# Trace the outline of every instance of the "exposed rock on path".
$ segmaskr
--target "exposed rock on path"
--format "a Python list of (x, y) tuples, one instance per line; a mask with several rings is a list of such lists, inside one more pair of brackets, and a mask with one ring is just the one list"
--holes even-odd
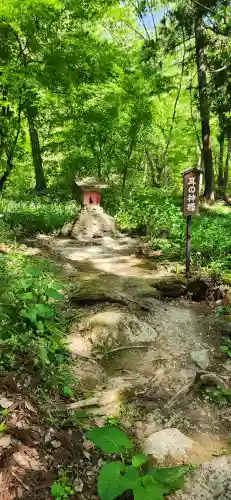
[(210, 462), (203, 463), (197, 472), (195, 472), (187, 482), (183, 492), (179, 492), (168, 499), (171, 500), (231, 500), (231, 454), (226, 456), (222, 456)]

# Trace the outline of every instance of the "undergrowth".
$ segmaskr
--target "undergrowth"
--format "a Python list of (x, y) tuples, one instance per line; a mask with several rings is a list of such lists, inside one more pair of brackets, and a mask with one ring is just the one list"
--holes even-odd
[[(105, 206), (116, 218), (118, 225), (125, 231), (136, 232), (141, 235), (145, 235), (154, 250), (161, 250), (164, 259), (179, 261), (185, 261), (185, 242), (186, 222), (182, 212), (182, 198), (176, 193), (167, 188), (137, 188), (130, 191), (123, 199), (113, 192), (105, 195)], [(218, 274), (224, 271), (229, 275), (231, 264), (231, 237), (230, 233), (231, 219), (231, 210), (221, 210), (222, 206), (208, 208), (201, 208), (199, 216), (192, 218), (191, 250), (192, 266), (201, 267)]]
[(68, 330), (68, 321), (64, 314), (65, 284), (56, 282), (55, 273), (55, 268), (42, 258), (31, 258), (16, 251), (7, 255), (0, 253), (0, 327), (1, 331), (0, 346), (0, 369), (2, 373), (9, 371), (16, 370), (20, 373), (26, 372), (33, 373), (33, 377), (37, 379), (37, 387), (41, 386), (52, 391), (60, 390), (72, 382), (70, 366), (71, 360), (70, 353), (65, 342), (65, 337)]
[(62, 227), (65, 223), (78, 213), (80, 206), (76, 201), (61, 195), (49, 195), (37, 196), (33, 194), (28, 194), (27, 196), (15, 198), (4, 197), (0, 199), (0, 211), (4, 216), (4, 220), (10, 229), (14, 231), (17, 236), (21, 236), (38, 232), (51, 232)]
[(122, 431), (118, 427), (105, 426), (100, 428), (94, 428), (87, 433), (88, 438), (105, 454), (114, 454), (120, 458), (106, 462), (101, 469), (98, 480), (98, 494), (101, 500), (113, 500), (119, 497), (126, 492), (132, 492), (134, 500), (163, 500), (167, 495), (180, 489), (184, 486), (185, 476), (191, 467), (187, 465), (167, 468), (153, 467), (149, 462), (149, 458), (146, 454), (137, 452), (134, 448), (133, 441)]

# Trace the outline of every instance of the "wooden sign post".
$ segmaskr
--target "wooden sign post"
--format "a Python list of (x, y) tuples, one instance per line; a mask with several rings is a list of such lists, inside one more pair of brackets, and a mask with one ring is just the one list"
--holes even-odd
[(190, 265), (191, 243), (191, 220), (192, 216), (198, 215), (199, 211), (199, 190), (200, 177), (201, 171), (195, 168), (191, 168), (183, 173), (184, 191), (184, 201), (183, 212), (186, 217), (186, 276), (189, 276), (190, 270)]

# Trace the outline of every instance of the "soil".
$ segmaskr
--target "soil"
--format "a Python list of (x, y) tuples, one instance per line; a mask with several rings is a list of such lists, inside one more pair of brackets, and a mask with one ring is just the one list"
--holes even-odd
[[(196, 442), (196, 446), (189, 460), (199, 464), (223, 453), (228, 446), (228, 435), (231, 429), (231, 411), (229, 406), (217, 403), (212, 391), (194, 389), (173, 400), (176, 395), (194, 379), (200, 369), (189, 355), (193, 351), (207, 350), (209, 354), (208, 371), (222, 378), (226, 386), (230, 388), (230, 374), (224, 367), (225, 360), (220, 356), (220, 340), (225, 328), (222, 321), (216, 316), (214, 304), (205, 300), (193, 302), (187, 295), (177, 298), (164, 298), (153, 284), (174, 277), (179, 285), (179, 276), (174, 275), (174, 265), (159, 260), (160, 255), (147, 260), (137, 252), (141, 245), (138, 239), (120, 235), (115, 238), (108, 234), (88, 243), (67, 238), (41, 235), (32, 243), (34, 254), (38, 253), (61, 264), (61, 272), (71, 280), (72, 288), (70, 306), (76, 317), (71, 330), (69, 340), (75, 362), (75, 376), (80, 382), (85, 399), (97, 397), (97, 404), (89, 409), (95, 413), (94, 424), (101, 425), (111, 416), (117, 419), (141, 449), (145, 438), (154, 432), (167, 427), (176, 427)], [(89, 450), (85, 444), (84, 430), (70, 428), (57, 424), (57, 412), (64, 412), (65, 402), (50, 401), (38, 408), (32, 392), (28, 395), (32, 380), (15, 380), (15, 374), (9, 374), (1, 380), (2, 395), (14, 401), (7, 419), (8, 434), (11, 441), (9, 446), (1, 452), (0, 499), (5, 500), (16, 498), (42, 500), (49, 499), (50, 484), (56, 479), (59, 469), (68, 470), (70, 477), (82, 485), (82, 491), (72, 497), (84, 500), (97, 498), (96, 479), (102, 459), (95, 450)]]

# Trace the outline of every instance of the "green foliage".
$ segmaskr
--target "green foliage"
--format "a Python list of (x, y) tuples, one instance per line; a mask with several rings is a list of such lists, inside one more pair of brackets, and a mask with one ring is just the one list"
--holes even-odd
[(51, 496), (57, 500), (64, 500), (69, 498), (75, 493), (69, 485), (56, 482), (57, 483), (53, 483), (51, 487)]
[(227, 354), (230, 359), (231, 357), (231, 340), (227, 338), (225, 341), (225, 344), (227, 345), (221, 345), (220, 349), (222, 353), (223, 353)]
[(87, 435), (88, 435), (88, 439), (92, 441), (97, 446), (101, 448), (104, 453), (125, 453), (127, 450), (132, 448), (132, 442), (121, 430), (116, 427), (106, 426), (102, 428), (95, 428), (89, 431)]
[(62, 391), (62, 388), (72, 384), (72, 378), (69, 372), (70, 354), (65, 341), (65, 336), (67, 327), (60, 300), (64, 300), (63, 292), (65, 285), (57, 283), (54, 278), (52, 268), (42, 259), (36, 259), (36, 262), (29, 258), (16, 253), (9, 255), (0, 255), (0, 289), (1, 293), (0, 306), (0, 325), (1, 330), (0, 349), (1, 353), (0, 368), (5, 371), (14, 368), (26, 369), (32, 365), (34, 373), (36, 373), (42, 385), (53, 390), (58, 389)]
[(66, 386), (64, 387), (63, 388), (63, 394), (68, 397), (72, 399), (74, 399), (74, 394), (71, 388), (67, 386)]
[[(110, 197), (106, 197), (106, 206), (108, 210), (116, 216), (117, 222), (122, 229), (146, 236), (151, 243), (153, 249), (163, 251), (163, 259), (184, 260), (185, 256), (185, 218), (182, 213), (182, 205), (183, 201), (178, 192), (165, 188), (134, 188), (127, 192), (124, 201), (119, 198), (118, 193), (112, 192)], [(211, 209), (201, 210), (200, 216), (193, 218), (192, 225), (191, 247), (192, 253), (192, 263), (197, 267), (204, 267), (216, 271), (217, 275), (222, 269), (228, 282), (229, 279), (230, 255), (230, 250), (231, 242), (229, 229), (231, 222), (231, 214), (229, 210), (220, 213), (219, 206), (215, 206)]]
[(138, 454), (133, 455), (132, 460), (132, 466), (135, 468), (139, 468), (145, 464), (148, 460), (148, 457), (144, 454), (140, 453), (136, 453)]
[(133, 447), (132, 441), (118, 428), (105, 426), (106, 427), (93, 429), (87, 433), (88, 438), (105, 453), (110, 453), (123, 454), (126, 458), (126, 462), (117, 460), (107, 463), (102, 468), (98, 480), (98, 493), (101, 500), (113, 500), (127, 491), (133, 490), (134, 499), (139, 500), (163, 500), (166, 495), (182, 488), (184, 484), (185, 475), (189, 470), (189, 466), (166, 468), (149, 468), (147, 463), (149, 459), (145, 454), (139, 453), (134, 453), (130, 454)]
[[(75, 201), (66, 199), (66, 200), (61, 196), (56, 195), (56, 196), (49, 195), (45, 196), (39, 196), (29, 195), (21, 199), (19, 198), (14, 199), (3, 197), (0, 201), (0, 210), (4, 215), (4, 220), (9, 228), (9, 233), (13, 229), (16, 231), (18, 236), (26, 233), (45, 232), (52, 232), (56, 229), (60, 228), (75, 215), (77, 214), (80, 207)], [(0, 220), (0, 232), (2, 222)]]

